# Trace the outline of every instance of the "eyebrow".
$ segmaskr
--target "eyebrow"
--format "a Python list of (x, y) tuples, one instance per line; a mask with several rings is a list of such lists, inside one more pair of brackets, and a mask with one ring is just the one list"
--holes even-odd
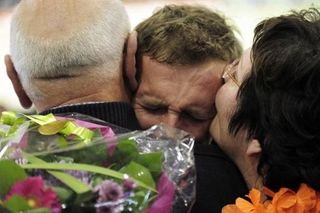
[(216, 111), (214, 107), (213, 107), (208, 111), (202, 110), (201, 108), (197, 107), (189, 107), (191, 108), (187, 108), (182, 111), (183, 112), (191, 115), (197, 118), (204, 119), (210, 119), (214, 117)]
[(136, 99), (145, 104), (149, 104), (155, 106), (166, 106), (167, 104), (166, 102), (158, 98), (151, 96), (147, 95), (143, 95), (140, 97)]

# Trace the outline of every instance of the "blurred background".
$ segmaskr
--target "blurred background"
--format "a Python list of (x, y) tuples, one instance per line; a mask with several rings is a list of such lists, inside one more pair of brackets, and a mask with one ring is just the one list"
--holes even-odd
[[(123, 0), (129, 15), (132, 28), (134, 28), (137, 24), (151, 15), (156, 9), (168, 4), (197, 4), (204, 5), (216, 11), (219, 11), (227, 17), (230, 23), (236, 26), (240, 30), (239, 38), (242, 42), (244, 48), (247, 48), (251, 46), (253, 35), (253, 30), (256, 24), (264, 18), (283, 14), (293, 9), (300, 9), (307, 8), (311, 6), (320, 7), (319, 0)], [(4, 55), (9, 53), (9, 37), (11, 12), (19, 0), (0, 0), (0, 113), (3, 108), (10, 110), (21, 111), (26, 112), (20, 105), (9, 80), (6, 75), (6, 72), (3, 60)]]

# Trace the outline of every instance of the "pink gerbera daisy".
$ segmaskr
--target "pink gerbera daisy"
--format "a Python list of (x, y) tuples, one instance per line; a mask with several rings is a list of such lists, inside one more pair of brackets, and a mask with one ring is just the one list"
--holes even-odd
[(45, 188), (43, 180), (41, 177), (37, 176), (38, 177), (29, 177), (25, 180), (19, 181), (14, 184), (9, 192), (5, 198), (4, 201), (5, 202), (9, 199), (14, 195), (18, 195), (24, 198), (32, 209), (41, 208), (47, 208), (51, 209), (52, 213), (59, 213), (61, 212), (61, 208), (56, 194), (51, 188)]

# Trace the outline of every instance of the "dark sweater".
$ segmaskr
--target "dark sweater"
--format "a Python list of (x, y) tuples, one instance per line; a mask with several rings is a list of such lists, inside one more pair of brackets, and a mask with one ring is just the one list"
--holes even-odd
[(57, 114), (65, 114), (67, 115), (71, 113), (79, 113), (93, 117), (114, 125), (111, 126), (115, 133), (123, 133), (127, 132), (131, 130), (141, 130), (137, 120), (133, 109), (130, 103), (122, 102), (99, 102), (97, 103), (87, 103), (64, 106), (52, 108), (48, 110), (41, 112), (41, 114), (46, 114), (50, 113)]
[(234, 203), (236, 198), (240, 196), (244, 196), (248, 191), (246, 184), (240, 172), (234, 164), (215, 143), (209, 145), (203, 144), (196, 144), (194, 152), (197, 176), (196, 197), (196, 201), (192, 209), (191, 213), (216, 213), (221, 212), (222, 207), (228, 204)]

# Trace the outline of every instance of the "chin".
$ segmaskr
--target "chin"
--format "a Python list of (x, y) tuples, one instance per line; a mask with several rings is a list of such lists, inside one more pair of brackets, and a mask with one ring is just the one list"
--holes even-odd
[(210, 143), (211, 139), (209, 132), (204, 135), (202, 136), (195, 137), (195, 142), (197, 143), (206, 144)]

